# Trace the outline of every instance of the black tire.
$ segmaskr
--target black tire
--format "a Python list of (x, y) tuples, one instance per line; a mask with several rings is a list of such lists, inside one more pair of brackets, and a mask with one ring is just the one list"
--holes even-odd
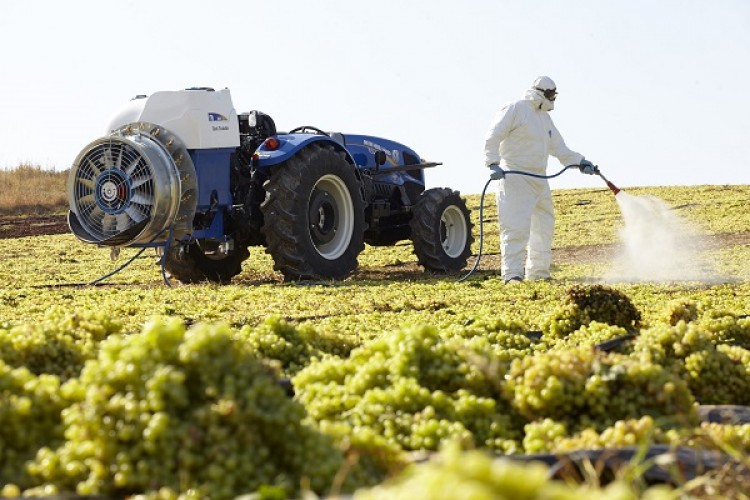
[(281, 272), (287, 280), (308, 279), (342, 279), (357, 268), (357, 257), (364, 248), (364, 204), (354, 169), (346, 160), (344, 154), (330, 147), (313, 144), (301, 150), (285, 163), (275, 168), (265, 186), (268, 195), (261, 206), (264, 217), (263, 231), (267, 243), (266, 251), (274, 258), (274, 269)]
[(165, 256), (165, 267), (171, 276), (183, 283), (194, 283), (205, 282), (228, 283), (232, 277), (240, 273), (242, 269), (241, 263), (249, 257), (247, 246), (239, 244), (229, 254), (221, 256), (208, 252), (206, 248), (207, 243), (203, 241), (198, 241), (185, 246), (171, 246)]
[(461, 270), (466, 266), (473, 242), (472, 225), (469, 211), (459, 192), (446, 188), (433, 188), (423, 192), (414, 207), (412, 219), (410, 223), (414, 251), (420, 264), (430, 271), (445, 272), (453, 272)]

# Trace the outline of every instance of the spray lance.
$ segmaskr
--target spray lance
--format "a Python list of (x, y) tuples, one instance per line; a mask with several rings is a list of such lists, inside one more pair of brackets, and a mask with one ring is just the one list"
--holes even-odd
[(602, 178), (607, 186), (613, 193), (616, 196), (621, 190), (610, 181), (602, 174), (597, 166), (596, 168), (595, 166), (595, 174)]
[[(479, 222), (480, 232), (479, 243), (480, 243), (478, 255), (472, 268), (467, 274), (458, 280), (458, 282), (463, 282), (473, 274), (477, 269), (483, 253), (483, 241), (484, 237), (483, 230), (483, 209), (486, 192), (490, 184), (495, 179), (490, 178), (486, 183), (482, 191), (480, 199), (480, 207)], [(500, 179), (508, 175), (521, 175), (543, 179), (549, 179), (557, 177), (569, 169), (576, 168), (580, 168), (580, 165), (575, 164), (566, 166), (557, 173), (550, 175), (546, 175), (536, 174), (524, 171), (514, 170), (505, 170), (499, 169), (502, 173)], [(621, 190), (605, 177), (600, 171), (598, 166), (595, 166), (594, 173), (599, 176), (613, 193), (616, 196)]]

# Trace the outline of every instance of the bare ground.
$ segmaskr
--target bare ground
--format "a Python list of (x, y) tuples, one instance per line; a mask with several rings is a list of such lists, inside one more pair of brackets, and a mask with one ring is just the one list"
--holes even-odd
[(53, 215), (0, 215), (0, 239), (15, 238), (30, 236), (62, 234), (69, 232), (65, 215), (59, 214)]
[[(0, 239), (45, 235), (64, 234), (69, 232), (66, 216), (61, 214), (52, 215), (0, 215)], [(581, 263), (594, 262), (610, 259), (618, 250), (618, 244), (602, 244), (598, 245), (588, 245), (572, 246), (554, 249), (553, 254), (554, 261), (560, 263)], [(424, 278), (425, 274), (421, 267), (413, 263), (401, 263), (377, 268), (361, 269), (356, 272), (354, 277), (361, 279), (379, 279), (387, 276), (391, 279), (395, 276), (401, 276), (405, 279), (414, 279), (418, 276)], [(718, 248), (737, 245), (750, 245), (750, 231), (735, 233), (723, 233), (703, 236), (703, 246), (709, 248)], [(480, 268), (485, 271), (499, 269), (499, 254), (496, 252), (483, 255)], [(473, 258), (468, 264), (473, 265)]]

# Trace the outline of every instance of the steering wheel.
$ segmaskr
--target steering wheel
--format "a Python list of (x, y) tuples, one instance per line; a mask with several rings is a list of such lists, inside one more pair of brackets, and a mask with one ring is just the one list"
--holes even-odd
[(323, 135), (328, 136), (329, 134), (322, 130), (316, 127), (310, 126), (302, 126), (293, 129), (288, 132), (289, 134), (300, 133), (310, 133), (307, 131), (311, 131), (318, 135)]

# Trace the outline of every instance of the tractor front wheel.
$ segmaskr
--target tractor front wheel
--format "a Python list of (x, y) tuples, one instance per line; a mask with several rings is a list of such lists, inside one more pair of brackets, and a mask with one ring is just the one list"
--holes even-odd
[(275, 168), (265, 186), (267, 197), (261, 207), (264, 217), (263, 231), (268, 251), (274, 259), (274, 268), (282, 273), (287, 280), (304, 279), (341, 279), (357, 268), (357, 257), (364, 248), (364, 204), (353, 166), (348, 163), (343, 154), (330, 147), (313, 144), (303, 149), (283, 164)]
[(428, 270), (440, 272), (454, 272), (463, 269), (466, 265), (473, 241), (472, 225), (468, 208), (458, 192), (447, 188), (436, 188), (423, 191), (413, 209), (413, 215), (410, 224), (414, 250), (420, 264)]
[(242, 262), (250, 256), (247, 246), (238, 243), (234, 249), (225, 254), (220, 252), (218, 243), (198, 240), (186, 245), (178, 245), (170, 246), (165, 256), (165, 269), (175, 278), (183, 283), (215, 282), (220, 283), (228, 283), (232, 277), (240, 273)]

